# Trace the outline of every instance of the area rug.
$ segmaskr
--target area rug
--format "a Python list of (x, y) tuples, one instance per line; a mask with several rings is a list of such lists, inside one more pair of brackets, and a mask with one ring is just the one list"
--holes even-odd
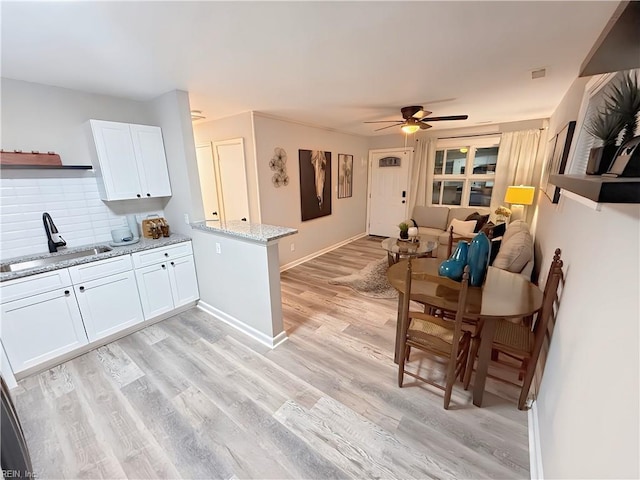
[(358, 272), (350, 275), (335, 278), (328, 281), (329, 284), (347, 286), (353, 289), (357, 293), (370, 298), (397, 298), (398, 292), (388, 282), (386, 273), (388, 268), (388, 259), (385, 257), (379, 260), (375, 260), (371, 262)]

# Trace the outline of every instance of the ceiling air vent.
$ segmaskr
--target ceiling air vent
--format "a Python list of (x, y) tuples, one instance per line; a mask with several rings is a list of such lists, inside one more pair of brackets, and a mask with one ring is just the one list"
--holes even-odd
[(533, 79), (544, 78), (546, 75), (546, 69), (542, 68), (542, 69), (533, 70), (531, 73), (531, 78)]
[(191, 110), (191, 117), (192, 121), (201, 120), (206, 118), (202, 113), (202, 111), (198, 110)]

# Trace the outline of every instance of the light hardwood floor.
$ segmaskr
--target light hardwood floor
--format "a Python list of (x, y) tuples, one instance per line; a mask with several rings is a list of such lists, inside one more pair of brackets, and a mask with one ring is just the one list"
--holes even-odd
[[(404, 389), (397, 388), (397, 366), (392, 362), (397, 300), (368, 299), (345, 287), (329, 285), (326, 280), (356, 271), (384, 254), (376, 238), (364, 238), (282, 273), (282, 291), (285, 325), (290, 340), (271, 351), (199, 310), (191, 310), (20, 382), (14, 396), (38, 478), (528, 478), (527, 414), (516, 409), (517, 388), (489, 380), (483, 409), (472, 406), (470, 394), (456, 385), (450, 411), (442, 409), (442, 392), (406, 377)], [(413, 368), (434, 367), (428, 360), (412, 353)]]

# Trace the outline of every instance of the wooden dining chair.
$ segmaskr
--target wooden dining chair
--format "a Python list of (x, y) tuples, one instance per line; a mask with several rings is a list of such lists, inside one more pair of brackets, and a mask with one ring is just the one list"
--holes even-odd
[[(464, 272), (462, 282), (458, 283), (447, 278), (421, 273), (416, 274), (409, 271), (407, 275), (403, 309), (399, 359), (398, 382), (399, 387), (403, 386), (404, 374), (408, 375), (444, 390), (444, 408), (448, 410), (453, 386), (457, 377), (463, 380), (470, 347), (470, 334), (462, 329), (462, 321), (467, 299), (469, 272), (468, 265)], [(421, 280), (426, 280), (437, 284), (451, 291), (452, 298), (457, 298), (457, 308), (454, 320), (434, 316), (422, 311), (414, 311), (410, 310), (411, 284)], [(404, 369), (409, 358), (412, 347), (432, 355), (448, 359), (445, 385), (441, 385)], [(419, 297), (414, 298), (419, 301)]]
[[(505, 320), (497, 321), (492, 348), (492, 360), (504, 368), (518, 372), (519, 380), (523, 381), (518, 403), (518, 408), (523, 411), (550, 321), (553, 315), (554, 305), (557, 299), (559, 285), (563, 278), (561, 254), (561, 250), (556, 248), (544, 289), (542, 306), (536, 317), (533, 329), (525, 323), (515, 323)], [(467, 370), (464, 379), (464, 388), (467, 389), (469, 385), (474, 362), (479, 348), (480, 338), (473, 339)], [(515, 365), (511, 362), (504, 362), (500, 360), (500, 353), (519, 363)]]

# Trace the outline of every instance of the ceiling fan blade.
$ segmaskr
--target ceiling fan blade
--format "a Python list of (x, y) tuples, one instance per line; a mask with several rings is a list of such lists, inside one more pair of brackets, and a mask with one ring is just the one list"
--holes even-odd
[(432, 113), (432, 112), (424, 110), (421, 110), (412, 115), (413, 118), (420, 120), (426, 117)]
[(394, 121), (366, 121), (362, 123), (396, 123), (401, 124), (399, 123), (404, 123), (404, 120), (398, 120)]
[(464, 120), (468, 119), (468, 115), (454, 115), (452, 116), (431, 117), (419, 119), (422, 122), (445, 121), (446, 120)]
[(396, 127), (400, 125), (405, 122), (402, 122), (395, 125), (391, 125), (376, 129), (373, 131), (378, 131), (383, 130), (389, 128)]
[(432, 126), (428, 124), (424, 123), (420, 123), (420, 129), (425, 130), (431, 128), (432, 128)]

